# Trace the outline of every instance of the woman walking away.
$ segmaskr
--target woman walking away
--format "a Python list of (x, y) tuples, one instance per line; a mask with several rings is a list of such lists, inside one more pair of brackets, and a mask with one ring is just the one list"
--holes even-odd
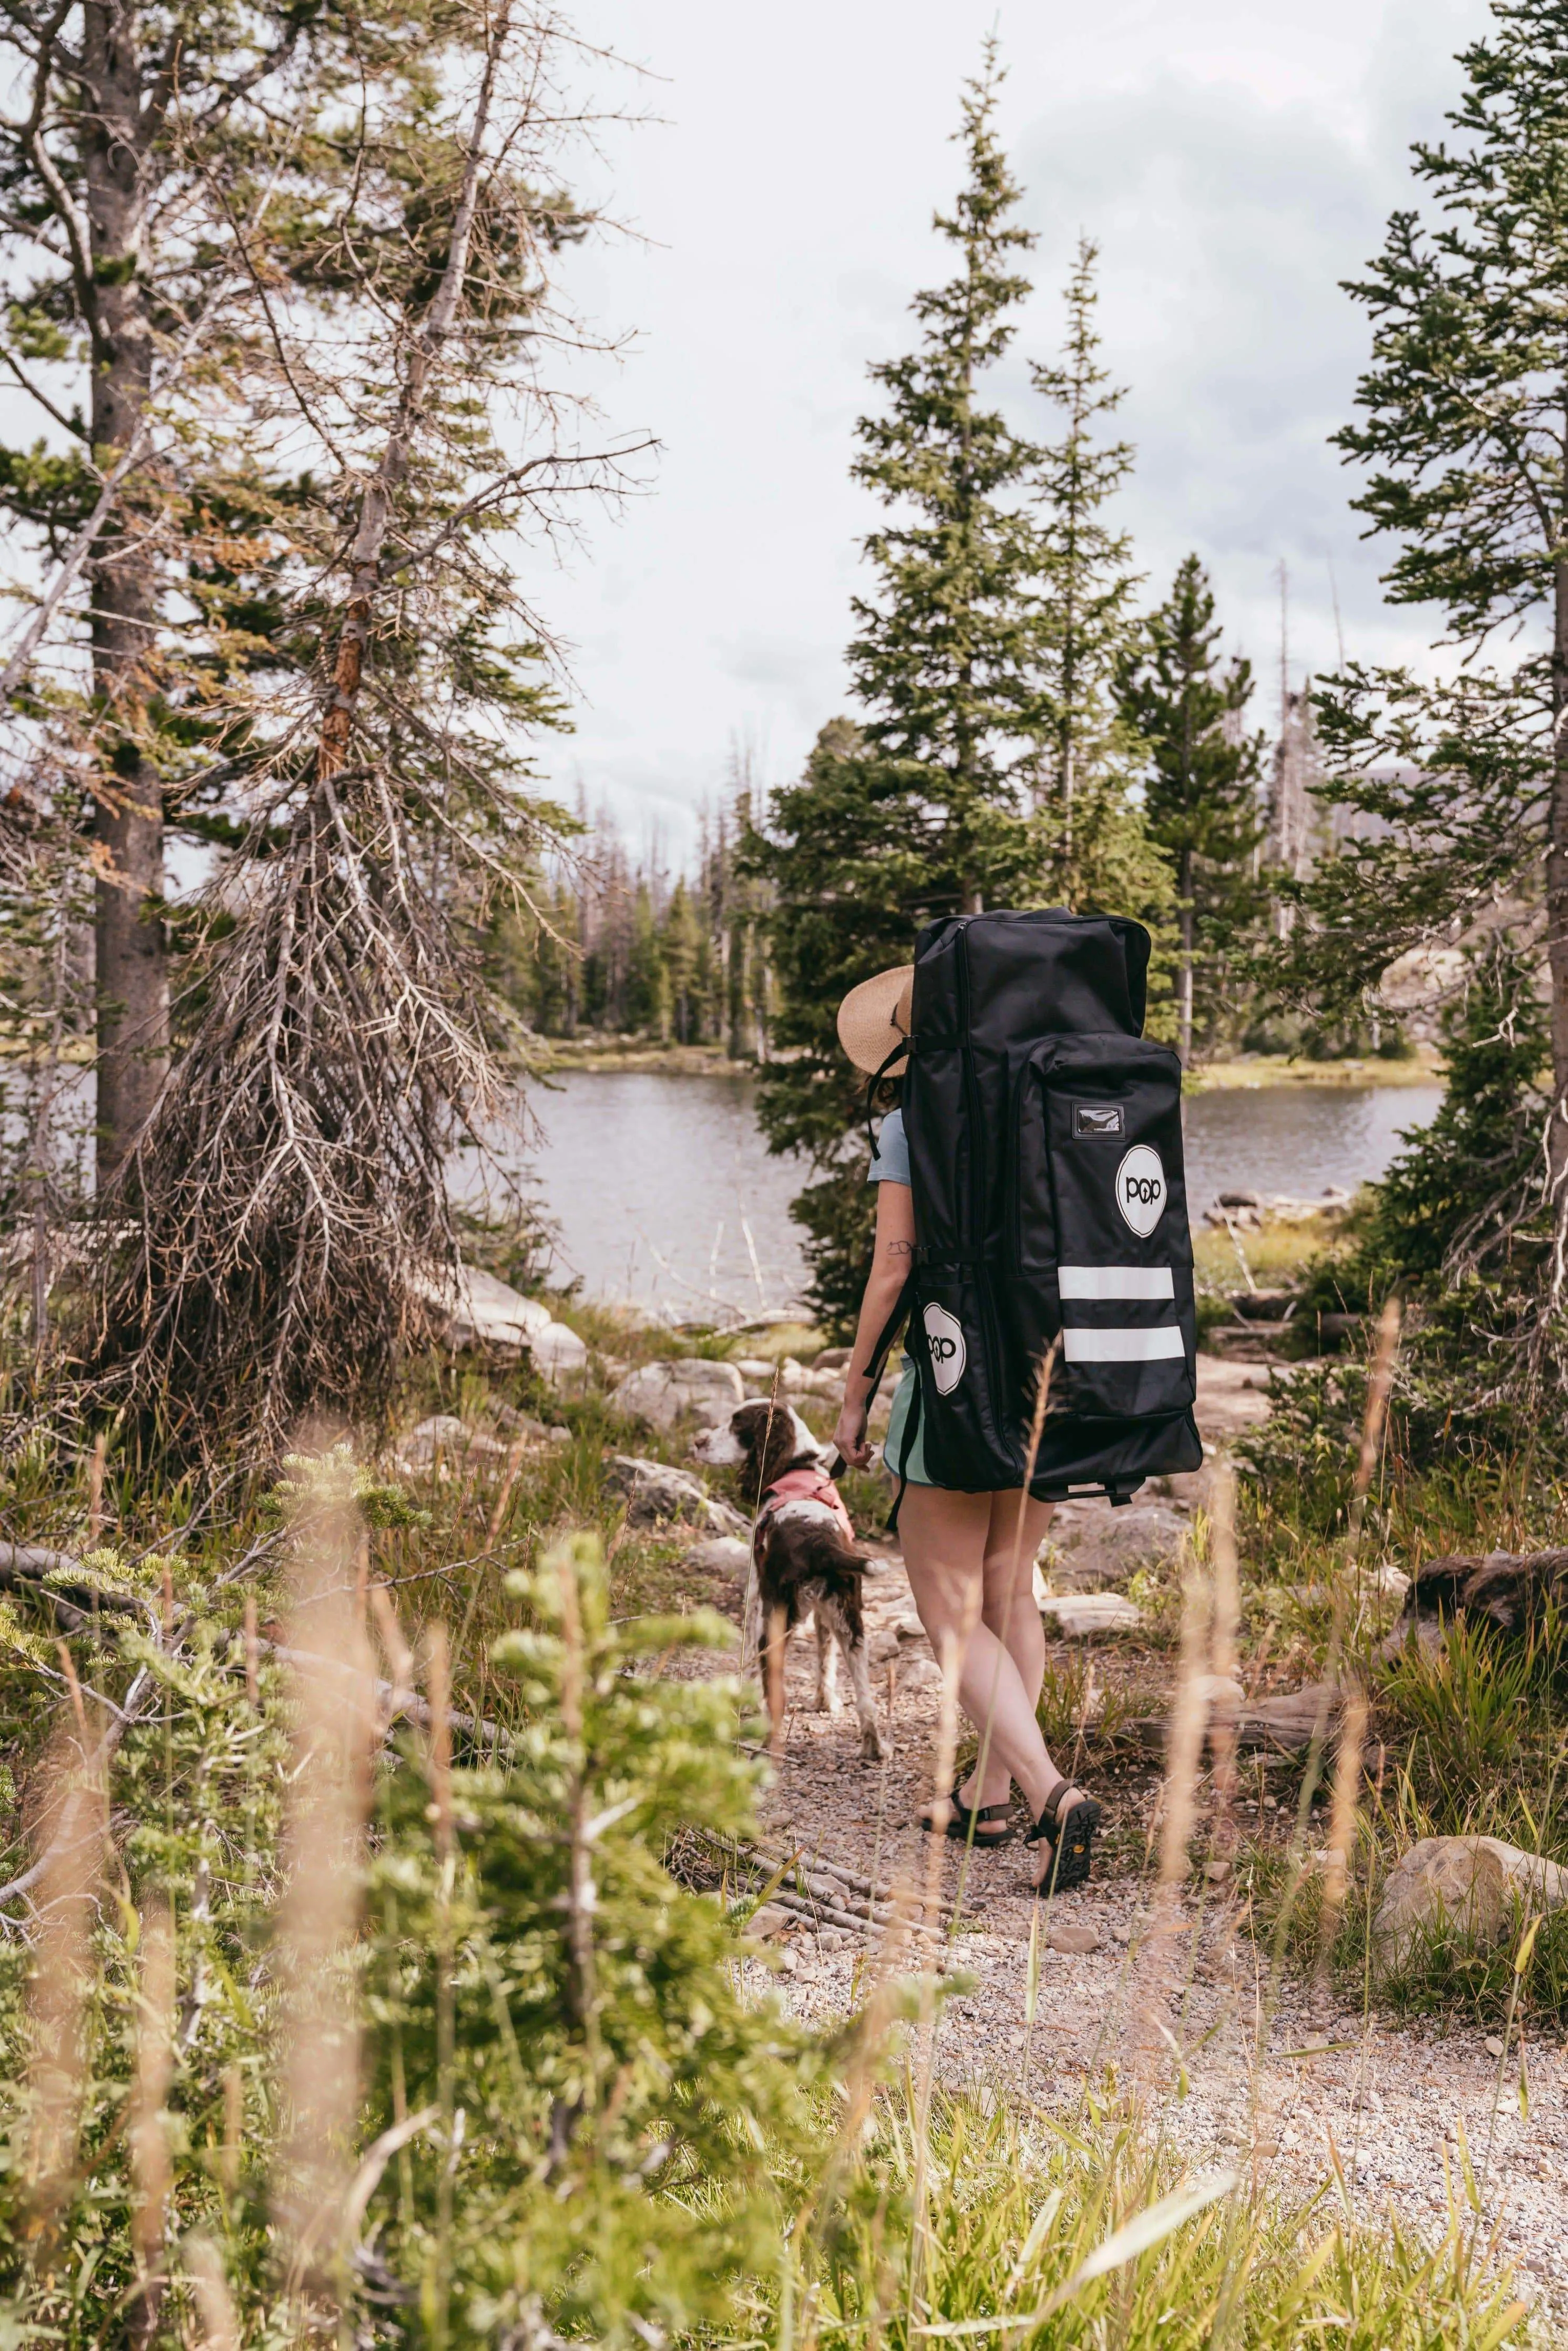
[[(920, 1620), (939, 1659), (956, 1647), (958, 1701), (981, 1740), (976, 1769), (953, 1790), (945, 1832), (980, 1847), (1007, 1842), (1012, 1782), (1022, 1791), (1033, 1823), (1026, 1835), (1048, 1848), (1036, 1882), (1048, 1893), (1084, 1882), (1102, 1808), (1056, 1769), (1035, 1716), (1044, 1671), (1044, 1637), (1032, 1591), (1032, 1565), (1052, 1510), (1022, 1489), (980, 1492), (950, 1490), (932, 1482), (925, 1467), (918, 1416), (908, 1434), (918, 1372), (905, 1354), (883, 1450), (884, 1462), (906, 1481), (899, 1518), (905, 1568)], [(847, 1462), (862, 1468), (873, 1459), (865, 1436), (871, 1388), (867, 1367), (913, 1268), (915, 1242), (910, 1157), (901, 1108), (883, 1118), (868, 1178), (878, 1187), (874, 1255), (859, 1316), (855, 1344), (834, 1441)], [(837, 1016), (840, 1039), (852, 1062), (869, 1076), (901, 1077), (908, 1063), (896, 1050), (910, 1030), (913, 967), (886, 971), (850, 991)]]

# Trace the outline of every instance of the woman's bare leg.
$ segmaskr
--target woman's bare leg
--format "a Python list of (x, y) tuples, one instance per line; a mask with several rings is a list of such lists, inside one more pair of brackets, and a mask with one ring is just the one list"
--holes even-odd
[[(982, 1740), (989, 1724), (988, 1777), (1005, 1791), (1007, 1781), (1017, 1780), (1036, 1819), (1061, 1777), (1048, 1755), (1035, 1716), (1039, 1679), (1030, 1690), (986, 1610), (986, 1562), (992, 1544), (993, 1496), (964, 1494), (911, 1483), (904, 1493), (900, 1525), (906, 1571), (920, 1617), (939, 1660), (949, 1639), (959, 1646), (958, 1700), (963, 1711)], [(1016, 1511), (1009, 1521), (1016, 1539)]]
[[(991, 1494), (983, 1568), (982, 1620), (1003, 1644), (1016, 1667), (1032, 1714), (1038, 1707), (1045, 1664), (1045, 1638), (1032, 1588), (1033, 1562), (1050, 1521), (1052, 1505), (1026, 1497), (1020, 1489)], [(962, 1801), (968, 1806), (1006, 1802), (1011, 1793), (1008, 1771), (997, 1750), (994, 1735), (987, 1750), (982, 1729), (982, 1744), (987, 1764), (983, 1792), (972, 1772), (961, 1790)]]

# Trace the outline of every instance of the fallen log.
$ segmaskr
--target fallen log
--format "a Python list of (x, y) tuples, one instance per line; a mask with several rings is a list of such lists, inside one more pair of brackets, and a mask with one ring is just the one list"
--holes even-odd
[[(1232, 1714), (1212, 1710), (1209, 1720), (1223, 1719), (1232, 1731), (1237, 1749), (1243, 1751), (1270, 1751), (1282, 1754), (1304, 1754), (1315, 1736), (1332, 1729), (1342, 1700), (1338, 1687), (1325, 1682), (1263, 1699), (1246, 1701)], [(1124, 1735), (1149, 1751), (1164, 1754), (1167, 1740), (1170, 1718), (1162, 1716), (1134, 1719), (1125, 1726)]]

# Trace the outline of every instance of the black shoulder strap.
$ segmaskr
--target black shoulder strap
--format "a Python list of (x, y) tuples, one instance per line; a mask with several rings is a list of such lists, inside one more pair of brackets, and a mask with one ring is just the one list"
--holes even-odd
[(922, 1405), (922, 1384), (916, 1365), (910, 1408), (906, 1418), (901, 1444), (898, 1468), (899, 1483), (897, 1492), (883, 1531), (890, 1535), (897, 1531), (899, 1518), (908, 1482), (908, 1464), (919, 1426)]
[(865, 1115), (868, 1141), (874, 1159), (876, 1150), (876, 1139), (872, 1129), (875, 1092), (893, 1064), (909, 1052), (911, 1040), (906, 1037), (902, 1036), (868, 1080), (865, 1098)]

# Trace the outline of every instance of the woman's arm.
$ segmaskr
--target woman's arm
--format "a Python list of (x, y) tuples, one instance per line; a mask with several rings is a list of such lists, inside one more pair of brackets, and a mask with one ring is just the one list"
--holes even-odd
[(860, 1311), (853, 1350), (846, 1380), (845, 1401), (833, 1433), (833, 1442), (847, 1462), (857, 1468), (869, 1467), (872, 1456), (865, 1436), (871, 1384), (866, 1367), (912, 1268), (915, 1243), (912, 1191), (909, 1185), (885, 1179), (879, 1184), (873, 1259)]

